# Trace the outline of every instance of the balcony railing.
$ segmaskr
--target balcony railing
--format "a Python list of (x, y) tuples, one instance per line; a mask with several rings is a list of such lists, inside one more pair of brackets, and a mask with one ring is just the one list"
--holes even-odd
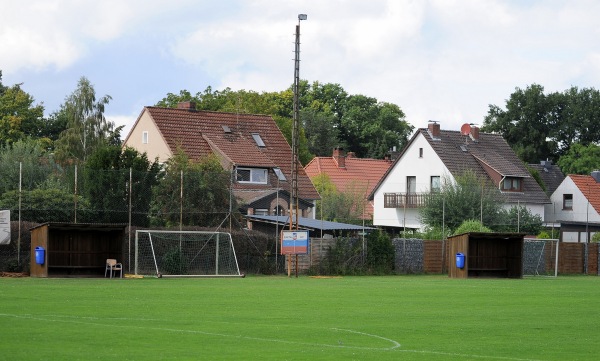
[(419, 208), (424, 206), (425, 204), (426, 197), (429, 193), (384, 193), (384, 208)]

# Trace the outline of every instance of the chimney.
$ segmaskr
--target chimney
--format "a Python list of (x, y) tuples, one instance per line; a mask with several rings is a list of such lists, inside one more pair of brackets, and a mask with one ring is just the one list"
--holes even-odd
[(355, 157), (355, 152), (349, 152), (346, 154), (346, 158), (355, 158), (356, 156)]
[(345, 168), (345, 157), (343, 153), (344, 153), (342, 148), (335, 148), (333, 151), (333, 157), (337, 164), (339, 168)]
[(184, 101), (186, 102), (182, 102), (178, 103), (177, 108), (177, 109), (194, 110), (196, 109), (196, 105), (194, 101)]
[(470, 134), (469, 134), (472, 141), (477, 142), (479, 141), (479, 127), (472, 125), (471, 127)]
[(592, 178), (598, 183), (600, 183), (600, 171), (596, 170), (597, 171), (592, 171), (591, 174)]
[(552, 167), (552, 161), (550, 160), (544, 160), (546, 161), (541, 161), (541, 164), (545, 172), (548, 172)]
[(428, 132), (429, 132), (431, 137), (434, 138), (439, 139), (441, 134), (440, 129), (440, 124), (436, 122), (432, 122), (428, 124)]

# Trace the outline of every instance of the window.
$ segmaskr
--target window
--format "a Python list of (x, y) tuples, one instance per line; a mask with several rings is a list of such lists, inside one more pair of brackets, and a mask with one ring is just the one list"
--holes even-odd
[(254, 211), (254, 215), (263, 216), (268, 216), (269, 214), (269, 210), (267, 209), (255, 209)]
[(430, 187), (431, 192), (439, 192), (440, 190), (440, 176), (431, 176)]
[(563, 210), (572, 210), (573, 208), (573, 195), (571, 194), (563, 194)]
[(423, 148), (419, 148), (419, 158), (423, 158)]
[(142, 136), (142, 143), (144, 144), (148, 144), (148, 131), (143, 131)]
[(414, 176), (407, 176), (407, 186), (406, 191), (408, 194), (412, 194), (416, 193), (416, 177)]
[(502, 182), (501, 185), (501, 190), (503, 191), (507, 191), (518, 192), (522, 191), (522, 180), (521, 178), (511, 177), (505, 177)]
[(258, 146), (262, 148), (263, 147), (265, 147), (265, 143), (263, 141), (261, 137), (258, 133), (252, 133), (252, 136), (254, 140), (257, 145)]
[(240, 183), (250, 183), (267, 184), (267, 169), (249, 168), (236, 168), (236, 180)]

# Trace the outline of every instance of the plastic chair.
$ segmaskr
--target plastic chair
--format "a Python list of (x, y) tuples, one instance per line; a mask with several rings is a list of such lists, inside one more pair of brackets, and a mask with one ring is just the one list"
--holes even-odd
[(120, 272), (120, 278), (122, 278), (122, 274), (123, 268), (121, 263), (118, 263), (116, 259), (107, 259), (106, 261), (105, 274), (105, 278), (110, 270), (110, 278), (113, 278), (113, 274), (116, 270)]

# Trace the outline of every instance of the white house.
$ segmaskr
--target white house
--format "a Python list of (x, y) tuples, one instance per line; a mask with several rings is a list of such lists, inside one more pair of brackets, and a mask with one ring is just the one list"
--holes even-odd
[(425, 195), (435, 189), (439, 189), (443, 179), (454, 181), (455, 177), (469, 170), (479, 177), (485, 177), (495, 184), (503, 197), (506, 207), (519, 205), (524, 206), (533, 214), (544, 218), (544, 205), (550, 202), (548, 197), (527, 170), (525, 166), (502, 137), (496, 134), (481, 133), (478, 128), (464, 125), (461, 131), (451, 131), (441, 130), (439, 123), (432, 123), (426, 128), (418, 129), (400, 155), (395, 161), (371, 194), (370, 198), (374, 203), (374, 225), (380, 226), (417, 229), (423, 229), (418, 210), (423, 204)]
[(551, 196), (551, 204), (546, 206), (546, 218), (548, 222), (560, 223), (561, 231), (561, 240), (564, 242), (588, 242), (588, 236), (590, 237), (597, 231), (600, 226), (600, 172), (596, 171), (589, 175), (568, 175), (557, 188)]

